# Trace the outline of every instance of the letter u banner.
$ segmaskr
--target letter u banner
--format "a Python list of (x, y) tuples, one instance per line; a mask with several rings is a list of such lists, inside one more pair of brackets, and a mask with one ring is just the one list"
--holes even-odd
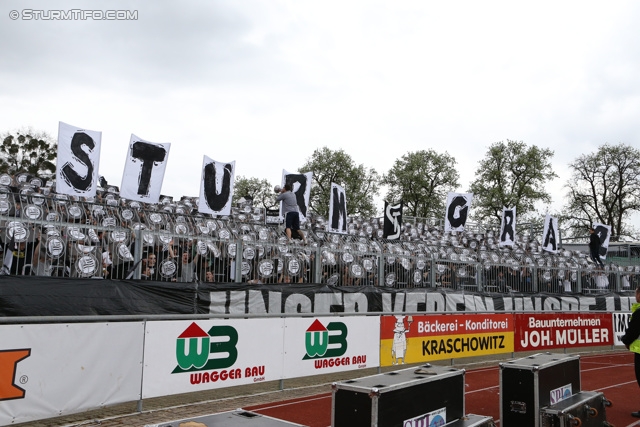
[(419, 363), (437, 360), (488, 355), (514, 352), (514, 317), (510, 314), (483, 314), (441, 315), (409, 316), (381, 316), (381, 329), (380, 360), (381, 366), (386, 366)]

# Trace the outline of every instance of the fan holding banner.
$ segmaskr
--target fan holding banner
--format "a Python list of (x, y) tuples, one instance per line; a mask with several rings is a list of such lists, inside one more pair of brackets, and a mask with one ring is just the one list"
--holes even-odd
[(292, 191), (292, 186), (290, 183), (286, 183), (280, 191), (280, 194), (276, 197), (276, 201), (281, 202), (281, 209), (282, 213), (285, 217), (286, 230), (285, 230), (287, 237), (289, 243), (292, 237), (292, 231), (297, 233), (306, 245), (307, 242), (304, 234), (300, 228), (300, 218), (296, 196)]

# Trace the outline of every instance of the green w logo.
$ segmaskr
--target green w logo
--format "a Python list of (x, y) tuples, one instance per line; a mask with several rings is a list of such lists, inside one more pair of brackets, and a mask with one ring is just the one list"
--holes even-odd
[(192, 323), (178, 338), (176, 342), (176, 359), (178, 364), (172, 373), (189, 372), (203, 370), (223, 369), (231, 366), (236, 362), (238, 354), (236, 346), (238, 342), (238, 334), (234, 327), (228, 326), (214, 326), (207, 332), (201, 329), (196, 323)]
[(326, 327), (316, 319), (305, 333), (305, 347), (306, 353), (302, 360), (323, 358), (338, 357), (346, 353), (347, 349), (347, 328), (345, 324), (340, 322), (331, 322)]

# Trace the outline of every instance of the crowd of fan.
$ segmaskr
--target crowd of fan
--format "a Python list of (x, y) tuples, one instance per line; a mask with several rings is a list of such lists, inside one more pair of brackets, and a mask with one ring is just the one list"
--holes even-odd
[(399, 287), (438, 286), (459, 289), (482, 289), (499, 292), (574, 292), (579, 282), (583, 289), (618, 290), (633, 289), (638, 283), (640, 268), (608, 264), (605, 269), (597, 269), (584, 253), (566, 250), (554, 254), (544, 251), (537, 239), (526, 236), (517, 239), (513, 247), (499, 246), (495, 232), (474, 225), (463, 232), (445, 232), (437, 221), (415, 221), (403, 224), (400, 240), (389, 241), (382, 237), (382, 218), (350, 219), (347, 234), (328, 233), (324, 219), (311, 215), (304, 227), (310, 243), (303, 245), (300, 241), (289, 244), (280, 225), (265, 225), (264, 211), (245, 203), (233, 208), (232, 216), (216, 218), (196, 212), (197, 199), (184, 197), (178, 202), (164, 196), (159, 204), (150, 205), (119, 198), (117, 187), (100, 187), (95, 198), (88, 199), (56, 194), (52, 185), (24, 174), (14, 176), (0, 175), (0, 209), (3, 268), (4, 274), (188, 282), (227, 283), (231, 282), (266, 283), (322, 283), (344, 286), (381, 285)]

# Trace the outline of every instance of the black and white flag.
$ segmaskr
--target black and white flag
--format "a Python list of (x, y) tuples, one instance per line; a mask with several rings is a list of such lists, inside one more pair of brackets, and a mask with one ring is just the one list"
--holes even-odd
[(171, 143), (153, 143), (142, 139), (132, 134), (130, 140), (120, 191), (120, 196), (127, 199), (148, 203), (158, 203), (167, 163)]
[(198, 208), (200, 213), (209, 213), (215, 215), (230, 215), (234, 187), (235, 167), (235, 161), (226, 163), (224, 162), (217, 162), (204, 155), (203, 162), (202, 175)]
[(347, 213), (346, 194), (344, 189), (339, 185), (331, 182), (331, 189), (329, 211), (328, 231), (347, 234)]
[(282, 217), (281, 218), (279, 209), (265, 209), (265, 224), (269, 225), (270, 224), (282, 224), (284, 221)]
[(470, 210), (473, 197), (473, 193), (454, 193), (450, 192), (447, 197), (447, 201), (445, 213), (445, 231), (463, 231), (466, 223), (469, 211)]
[(543, 232), (542, 241), (542, 249), (548, 252), (557, 253), (559, 244), (559, 234), (558, 223), (557, 218), (550, 216), (548, 213), (545, 218), (544, 228)]
[(11, 235), (10, 240), (8, 244), (5, 248), (5, 254), (3, 260), (3, 264), (0, 270), (0, 275), (10, 275), (14, 257), (13, 252), (15, 249), (15, 230)]
[(503, 207), (503, 211), (500, 231), (499, 242), (499, 246), (514, 246), (516, 238), (516, 207), (510, 208)]
[(606, 255), (608, 251), (609, 244), (611, 232), (611, 226), (599, 223), (593, 223), (592, 227), (594, 228), (595, 233), (599, 238), (601, 243), (599, 256), (603, 261), (606, 259)]
[[(282, 184), (283, 188), (286, 183), (292, 184), (291, 185), (292, 190), (296, 196), (300, 217), (300, 222), (303, 223), (307, 220), (307, 210), (309, 205), (312, 176), (312, 172), (302, 173), (290, 173), (283, 169), (282, 180)], [(283, 219), (282, 210), (280, 206), (280, 215)]]
[(402, 219), (403, 202), (393, 205), (385, 201), (384, 215), (383, 232), (383, 238), (391, 240), (396, 240), (400, 238), (401, 231)]
[(101, 132), (82, 129), (59, 121), (56, 178), (56, 193), (61, 194), (88, 197), (95, 197), (99, 179), (98, 173), (100, 160), (101, 138)]

